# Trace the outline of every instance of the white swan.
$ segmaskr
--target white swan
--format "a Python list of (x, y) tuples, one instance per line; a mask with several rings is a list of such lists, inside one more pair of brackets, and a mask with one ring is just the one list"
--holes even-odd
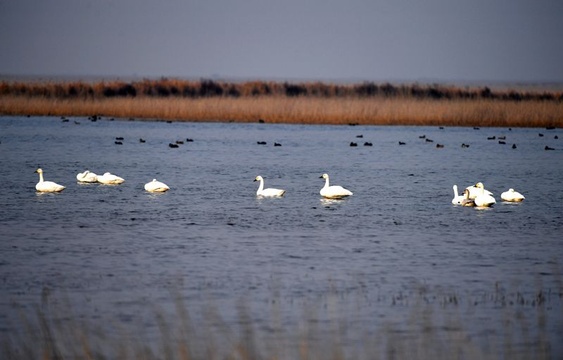
[(144, 185), (144, 189), (149, 192), (164, 192), (169, 190), (171, 188), (165, 184), (155, 179), (154, 178), (151, 182), (147, 183)]
[[(458, 193), (458, 189), (457, 185), (453, 185), (454, 197), (452, 200), (452, 204), (457, 205), (461, 205), (463, 200), (465, 199), (465, 196), (463, 195), (459, 195)], [(465, 191), (464, 192), (465, 194)]]
[(512, 188), (511, 187), (508, 191), (504, 192), (501, 194), (501, 198), (503, 201), (512, 202), (520, 202), (524, 200), (525, 198), (522, 194), (516, 191)]
[(256, 193), (257, 196), (268, 197), (280, 197), (284, 195), (285, 194), (285, 190), (272, 188), (268, 188), (264, 189), (264, 179), (259, 175), (253, 180), (256, 181), (260, 181), (260, 184), (258, 189)]
[(484, 187), (483, 183), (479, 182), (475, 185), (477, 187), (479, 192), (477, 196), (475, 197), (474, 201), (476, 206), (481, 207), (489, 207), (496, 203), (496, 201), (493, 196), (486, 193)]
[(109, 172), (107, 172), (102, 175), (97, 177), (98, 182), (104, 184), (109, 184), (111, 185), (124, 183), (122, 182), (126, 181), (122, 178), (118, 176), (112, 174)]
[(39, 174), (39, 181), (36, 185), (35, 187), (38, 192), (59, 192), (65, 189), (65, 186), (63, 186), (51, 181), (44, 181), (43, 174), (43, 170), (39, 167), (35, 172)]
[(354, 194), (341, 186), (334, 185), (330, 187), (329, 180), (329, 175), (325, 173), (320, 178), (326, 179), (324, 187), (320, 191), (320, 195), (326, 198), (333, 199), (340, 199)]
[(89, 171), (90, 170), (87, 170), (82, 173), (78, 173), (76, 177), (79, 182), (93, 183), (97, 182), (97, 178), (98, 178), (97, 174), (94, 173)]
[[(481, 192), (481, 191), (477, 185), (480, 183), (478, 183), (475, 185), (469, 186), (466, 188), (469, 192), (469, 199), (475, 199), (476, 196), (482, 193)], [(493, 193), (485, 189), (484, 188), (484, 193), (488, 195), (493, 196)]]

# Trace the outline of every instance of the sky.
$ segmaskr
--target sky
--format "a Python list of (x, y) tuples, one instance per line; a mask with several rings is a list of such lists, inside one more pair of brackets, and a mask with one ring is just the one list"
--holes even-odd
[(467, 82), (563, 83), (563, 0), (430, 0), (424, 1), (336, 0), (170, 0), (0, 0), (0, 76), (136, 78), (211, 78), (241, 80), (251, 79), (321, 81)]

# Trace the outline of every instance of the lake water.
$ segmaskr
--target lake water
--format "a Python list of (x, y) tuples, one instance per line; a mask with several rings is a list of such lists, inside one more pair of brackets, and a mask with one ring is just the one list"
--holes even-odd
[[(21, 313), (33, 319), (37, 308), (51, 304), (53, 317), (60, 322), (79, 319), (112, 335), (116, 327), (133, 338), (142, 335), (149, 343), (162, 334), (154, 313), (165, 313), (168, 324), (173, 327), (176, 301), (185, 303), (195, 324), (211, 320), (204, 310), (213, 307), (227, 327), (241, 325), (241, 302), (262, 336), (278, 337), (271, 324), (293, 330), (318, 324), (320, 336), (337, 328), (339, 344), (346, 352), (361, 354), (370, 338), (387, 326), (397, 327), (392, 334), (416, 337), (421, 323), (412, 317), (424, 306), (431, 306), (438, 335), (454, 331), (441, 321), (459, 317), (464, 336), (485, 349), (506, 351), (506, 333), (514, 333), (511, 351), (524, 356), (538, 353), (547, 342), (547, 353), (556, 358), (563, 354), (563, 285), (563, 131), (543, 129), (327, 126), (216, 123), (211, 124), (72, 119), (66, 123), (55, 117), (0, 117), (0, 331), (6, 335), (22, 329)], [(452, 206), (453, 183), (461, 189), (480, 181), (494, 194), (498, 204), (488, 210)], [(75, 175), (87, 169), (99, 174), (109, 171), (127, 180), (117, 186), (77, 183)], [(352, 197), (338, 201), (323, 200), (319, 195), (325, 171), (333, 184), (342, 185), (354, 192)], [(286, 189), (286, 196), (276, 199), (257, 199), (255, 175), (263, 175), (266, 186)], [(45, 179), (67, 186), (60, 194), (37, 194), (37, 167), (43, 168)], [(171, 191), (157, 195), (144, 192), (143, 185), (154, 178), (169, 184)], [(512, 187), (527, 197), (523, 203), (502, 203), (500, 193)], [(490, 140), (490, 136), (506, 136), (506, 146)], [(193, 138), (175, 149), (168, 143)], [(123, 145), (115, 145), (115, 137), (124, 137)], [(556, 150), (544, 151), (546, 144)]]

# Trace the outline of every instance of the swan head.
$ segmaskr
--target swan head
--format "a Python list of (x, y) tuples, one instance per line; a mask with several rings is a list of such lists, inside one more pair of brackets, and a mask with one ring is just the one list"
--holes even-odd
[(514, 192), (516, 191), (512, 188), (511, 188), (507, 191), (510, 192)]
[(321, 176), (320, 177), (320, 178), (327, 179), (329, 178), (329, 175), (325, 173)]
[(254, 179), (255, 183), (257, 181), (263, 181), (263, 177), (259, 175)]
[(44, 171), (40, 168), (39, 168), (34, 172), (37, 173), (42, 174), (43, 172)]
[(479, 183), (476, 183), (475, 187), (482, 189), (484, 189), (484, 186), (482, 182), (477, 182)]

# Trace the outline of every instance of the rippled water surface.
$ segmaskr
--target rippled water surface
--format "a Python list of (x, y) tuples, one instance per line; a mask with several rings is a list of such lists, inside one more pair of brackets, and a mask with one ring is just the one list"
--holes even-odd
[[(211, 302), (228, 324), (239, 318), (236, 302), (243, 298), (258, 324), (268, 322), (275, 302), (284, 326), (300, 322), (307, 306), (319, 306), (315, 316), (349, 323), (347, 340), (352, 344), (364, 334), (374, 333), (384, 322), (399, 321), (412, 311), (419, 293), (428, 291), (437, 303), (454, 293), (463, 314), (471, 304), (485, 303), (464, 320), (464, 329), (474, 338), (491, 341), (507, 313), (497, 300), (500, 293), (525, 304), (515, 309), (530, 316), (530, 332), (538, 331), (536, 314), (538, 291), (546, 296), (547, 327), (553, 354), (561, 354), (561, 292), (563, 248), (563, 134), (562, 130), (486, 128), (315, 126), (256, 124), (209, 124), (73, 119), (0, 117), (0, 276), (0, 329), (6, 333), (19, 325), (14, 315), (14, 304), (30, 312), (48, 294), (66, 297), (77, 317), (93, 321), (143, 325), (148, 339), (157, 328), (150, 319), (156, 308), (173, 309), (174, 298), (181, 298), (194, 313)], [(479, 181), (495, 194), (497, 204), (489, 210), (452, 206), (453, 184), (463, 188)], [(75, 174), (88, 169), (99, 174), (109, 171), (126, 179), (124, 185), (77, 184)], [(325, 172), (331, 176), (331, 182), (350, 189), (355, 195), (342, 201), (324, 201), (319, 194)], [(36, 194), (34, 187), (38, 177), (34, 170), (43, 167), (45, 178), (68, 187), (60, 194)], [(255, 175), (263, 175), (266, 186), (286, 189), (285, 197), (277, 199), (256, 199)], [(143, 185), (154, 178), (169, 184), (171, 191), (157, 195), (144, 192)], [(523, 204), (502, 203), (500, 193), (512, 187), (527, 196)], [(189, 138), (194, 140), (173, 149), (167, 144)], [(506, 136), (506, 145), (490, 140), (490, 136)], [(123, 145), (115, 145), (115, 137), (124, 137)], [(544, 151), (546, 144), (556, 150)]]

